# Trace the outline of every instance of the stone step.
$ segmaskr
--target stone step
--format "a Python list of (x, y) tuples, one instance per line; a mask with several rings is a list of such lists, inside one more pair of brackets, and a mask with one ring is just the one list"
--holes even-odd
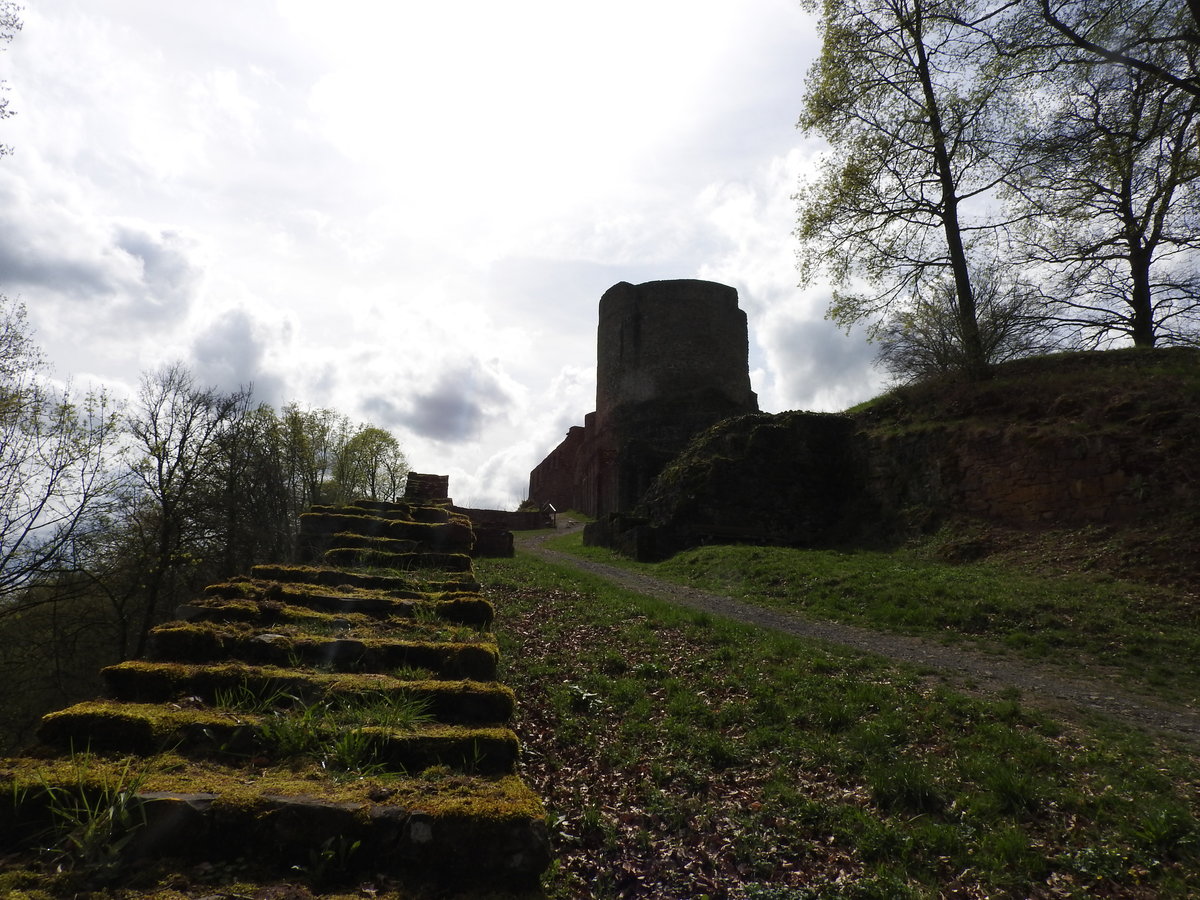
[(380, 518), (420, 523), (439, 524), (451, 521), (452, 513), (446, 506), (416, 506), (405, 503), (382, 501), (356, 500), (344, 506), (316, 505), (310, 507), (310, 512), (317, 514), (350, 514), (376, 516)]
[(496, 724), (508, 722), (516, 702), (512, 690), (496, 682), (423, 680), (408, 681), (381, 674), (358, 674), (313, 672), (269, 666), (254, 666), (242, 663), (194, 664), (131, 660), (104, 668), (102, 674), (112, 696), (120, 700), (149, 703), (179, 702), (195, 697), (209, 704), (215, 703), (218, 695), (247, 691), (258, 697), (296, 698), (308, 702), (334, 697), (377, 694), (413, 697), (427, 702), (429, 711), (437, 721), (468, 724)]
[(351, 568), (377, 568), (398, 570), (404, 572), (419, 569), (436, 569), (446, 572), (466, 572), (472, 569), (471, 557), (465, 553), (425, 552), (396, 552), (374, 549), (347, 548), (336, 546), (325, 550), (322, 556), (323, 561), (332, 566)]
[(458, 552), (469, 553), (474, 543), (474, 535), (470, 522), (464, 517), (450, 516), (448, 521), (437, 523), (416, 522), (378, 516), (344, 509), (333, 512), (311, 512), (300, 515), (298, 537), (302, 558), (314, 558), (333, 544), (335, 534), (350, 533), (361, 536), (417, 541), (425, 550), (437, 552)]
[(405, 882), (443, 885), (434, 893), (442, 897), (451, 885), (476, 885), (476, 889), (533, 888), (551, 858), (543, 806), (517, 776), (465, 775), (434, 767), (418, 777), (373, 775), (348, 780), (319, 768), (232, 766), (210, 763), (196, 769), (173, 753), (143, 760), (93, 754), (86, 758), (20, 759), (0, 761), (0, 794), (13, 800), (0, 805), (0, 844), (10, 849), (26, 846), (53, 823), (51, 793), (61, 806), (67, 796), (85, 796), (93, 806), (119, 789), (130, 791), (134, 821), (146, 820), (127, 848), (127, 856), (163, 856), (209, 860), (261, 857), (283, 872), (306, 865), (332, 847), (342, 851), (347, 872), (391, 873)]
[(188, 620), (211, 617), (245, 621), (271, 622), (280, 617), (303, 615), (297, 610), (304, 608), (319, 614), (363, 615), (375, 618), (420, 619), (428, 616), (454, 623), (488, 627), (494, 615), (493, 606), (474, 591), (442, 591), (429, 594), (412, 590), (412, 597), (397, 597), (394, 592), (386, 593), (344, 584), (335, 594), (304, 582), (281, 583), (259, 579), (247, 579), (212, 585), (205, 589), (205, 597), (180, 606), (177, 615)]
[(423, 549), (421, 543), (415, 540), (384, 537), (375, 537), (348, 532), (340, 532), (333, 535), (331, 539), (331, 548), (370, 550), (397, 554), (418, 552)]
[(251, 570), (252, 578), (288, 584), (302, 584), (340, 588), (344, 587), (380, 591), (401, 599), (422, 599), (431, 594), (446, 593), (479, 592), (480, 584), (468, 573), (441, 579), (433, 575), (424, 578), (419, 572), (390, 575), (381, 575), (347, 571), (330, 566), (308, 565), (256, 565)]
[(152, 658), (161, 661), (188, 662), (210, 662), (226, 659), (259, 665), (329, 667), (337, 671), (387, 672), (404, 667), (422, 668), (441, 678), (489, 681), (495, 680), (498, 654), (494, 641), (469, 643), (401, 640), (393, 637), (319, 637), (258, 631), (248, 626), (238, 627), (208, 623), (171, 623), (155, 628), (151, 633)]
[[(330, 715), (324, 723), (311, 710), (299, 707), (268, 712), (253, 712), (202, 705), (126, 703), (118, 701), (101, 700), (80, 703), (43, 717), (37, 736), (44, 745), (57, 749), (150, 756), (169, 751), (191, 758), (200, 757), (257, 759), (260, 766), (269, 761), (281, 762), (279, 735), (286, 729), (293, 748), (307, 738), (312, 745), (303, 755), (319, 757), (346, 733)], [(517, 737), (508, 727), (471, 727), (419, 722), (406, 729), (371, 723), (357, 729), (370, 745), (371, 771), (417, 774), (435, 765), (478, 774), (512, 774), (518, 755)]]
[[(153, 629), (150, 660), (127, 661), (102, 670), (113, 699), (81, 703), (44, 717), (35, 756), (0, 763), (0, 847), (34, 849), (58, 809), (75, 797), (89, 810), (127, 801), (132, 814), (120, 821), (146, 823), (128, 842), (121, 837), (121, 857), (178, 856), (214, 861), (260, 858), (286, 877), (334, 853), (346, 872), (388, 873), (405, 896), (491, 895), (509, 888), (537, 893), (537, 878), (550, 861), (544, 808), (514, 772), (518, 756), (518, 739), (507, 726), (515, 706), (513, 691), (496, 682), (498, 648), (489, 630), (495, 613), (470, 571), (473, 534), (469, 519), (444, 508), (362, 501), (358, 506), (313, 510), (300, 526), (310, 553), (327, 553), (326, 564), (257, 566), (250, 577), (233, 578), (179, 608), (177, 621)], [(370, 566), (389, 570), (388, 574), (360, 571)]]

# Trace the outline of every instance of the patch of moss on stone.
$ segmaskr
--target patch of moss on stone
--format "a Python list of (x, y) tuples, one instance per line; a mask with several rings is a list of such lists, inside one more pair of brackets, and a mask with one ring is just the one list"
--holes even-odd
[(434, 715), (441, 720), (471, 722), (505, 722), (511, 717), (516, 699), (511, 689), (494, 682), (464, 681), (403, 681), (378, 673), (335, 673), (305, 672), (273, 666), (256, 666), (238, 663), (200, 664), (156, 662), (133, 660), (105, 668), (102, 673), (114, 694), (121, 699), (134, 702), (163, 702), (196, 695), (211, 703), (218, 691), (231, 691), (244, 688), (263, 695), (279, 693), (310, 701), (337, 694), (348, 695), (359, 693), (397, 693), (427, 699)]
[(439, 552), (395, 552), (373, 548), (369, 549), (334, 547), (324, 551), (323, 558), (332, 565), (348, 567), (375, 567), (407, 572), (420, 569), (434, 569), (446, 572), (466, 572), (471, 570), (471, 557), (465, 553)]

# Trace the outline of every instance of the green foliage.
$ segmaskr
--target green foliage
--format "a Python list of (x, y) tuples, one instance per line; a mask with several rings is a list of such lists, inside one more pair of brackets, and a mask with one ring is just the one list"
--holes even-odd
[(91, 784), (93, 770), (91, 753), (84, 752), (72, 754), (71, 764), (76, 774), (76, 784), (42, 783), (52, 821), (46, 838), (50, 843), (46, 851), (57, 867), (82, 871), (92, 880), (103, 882), (116, 878), (127, 863), (127, 849), (146, 823), (144, 809), (137, 796), (147, 775), (134, 769), (131, 761), (127, 760), (114, 778), (107, 769), (101, 769), (99, 786)]

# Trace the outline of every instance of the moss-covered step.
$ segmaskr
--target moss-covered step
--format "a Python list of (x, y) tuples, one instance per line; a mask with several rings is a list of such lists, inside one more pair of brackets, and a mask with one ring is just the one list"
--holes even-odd
[[(282, 760), (281, 754), (331, 760), (346, 733), (334, 711), (325, 713), (301, 707), (258, 713), (200, 705), (128, 703), (103, 700), (80, 703), (44, 716), (37, 732), (42, 745), (64, 751), (116, 752), (150, 756), (169, 751), (188, 757), (207, 756)], [(509, 728), (456, 726), (416, 721), (408, 727), (369, 721), (352, 728), (372, 771), (415, 774), (436, 765), (482, 774), (512, 773), (519, 751), (517, 738)]]
[(407, 667), (425, 669), (442, 678), (493, 681), (496, 676), (498, 653), (494, 643), (439, 642), (406, 640), (389, 637), (309, 637), (257, 631), (250, 627), (209, 623), (171, 623), (155, 628), (151, 633), (152, 658), (160, 661), (207, 662), (229, 659), (260, 665), (329, 667), (337, 671), (361, 671), (382, 672)]
[(470, 572), (472, 567), (471, 558), (468, 554), (427, 551), (417, 552), (393, 552), (375, 549), (333, 547), (324, 551), (322, 558), (328, 564), (339, 567), (383, 568), (403, 572), (424, 569), (432, 569), (448, 572)]
[(382, 501), (358, 500), (344, 506), (312, 505), (308, 511), (315, 514), (341, 514), (345, 513), (376, 516), (380, 518), (434, 524), (449, 522), (454, 514), (446, 507), (413, 506), (406, 503), (401, 503)]
[[(285, 585), (258, 579), (252, 581), (233, 581), (211, 585), (205, 589), (204, 599), (181, 605), (176, 616), (189, 620), (218, 617), (227, 613), (230, 619), (268, 622), (291, 615), (300, 615), (294, 608), (307, 607), (315, 612), (351, 615), (358, 614), (376, 617), (419, 618), (426, 614), (451, 622), (486, 627), (493, 620), (494, 608), (474, 591), (409, 592), (409, 598), (398, 598), (395, 592), (386, 592), (344, 585), (335, 593), (308, 589), (304, 582), (295, 582)], [(209, 608), (207, 601), (213, 598), (245, 603)], [(262, 586), (273, 584), (282, 589), (269, 594)]]
[(435, 611), (435, 604), (423, 604), (415, 617), (376, 617), (360, 613), (326, 612), (284, 605), (277, 609), (266, 611), (253, 601), (226, 600), (218, 598), (200, 598), (177, 608), (175, 621), (163, 627), (168, 628), (186, 623), (253, 632), (267, 632), (292, 637), (332, 636), (354, 639), (374, 638), (425, 643), (457, 643), (496, 646), (496, 635), (480, 626), (463, 624), (439, 618)]
[(385, 637), (408, 640), (495, 644), (495, 636), (487, 629), (444, 619), (438, 616), (436, 602), (414, 602), (397, 616), (370, 615), (360, 612), (326, 611), (288, 604), (233, 600), (210, 596), (198, 598), (177, 608), (175, 622), (204, 623), (224, 626), (234, 629), (278, 631), (293, 636), (331, 636), (361, 638)]
[(418, 552), (423, 549), (421, 543), (417, 540), (367, 536), (349, 532), (340, 532), (332, 535), (331, 546), (337, 548), (366, 550), (392, 554), (400, 554)]
[(417, 541), (426, 549), (441, 552), (469, 552), (474, 543), (474, 535), (469, 519), (453, 517), (442, 523), (428, 523), (400, 520), (342, 510), (328, 513), (308, 512), (299, 517), (299, 542), (302, 549), (314, 553), (328, 548), (338, 533), (350, 533), (365, 536)]
[(137, 702), (166, 702), (197, 696), (211, 705), (220, 693), (249, 692), (260, 697), (298, 698), (308, 702), (339, 695), (374, 694), (408, 696), (427, 702), (429, 711), (438, 721), (486, 724), (504, 723), (510, 719), (516, 703), (511, 688), (494, 682), (418, 680), (404, 680), (381, 674), (360, 674), (305, 672), (295, 669), (237, 663), (205, 664), (172, 663), (132, 660), (102, 669), (102, 676), (115, 699)]
[(252, 568), (252, 576), (257, 579), (274, 581), (286, 584), (304, 584), (340, 588), (345, 587), (381, 591), (403, 599), (420, 599), (432, 593), (477, 592), (480, 588), (479, 582), (469, 574), (446, 578), (431, 576), (424, 577), (418, 572), (384, 575), (349, 571), (329, 566), (291, 565), (257, 565)]
[(435, 882), (460, 882), (495, 888), (507, 884), (533, 886), (550, 859), (544, 810), (539, 799), (515, 776), (463, 775), (438, 766), (418, 776), (370, 776), (352, 779), (338, 778), (318, 766), (233, 767), (166, 754), (149, 760), (86, 756), (46, 760), (26, 758), (0, 761), (0, 842), (11, 848), (46, 838), (54, 826), (48, 795), (87, 795), (91, 804), (111, 802), (125, 789), (145, 817), (135, 815), (130, 848), (133, 853), (212, 860), (257, 855), (285, 870), (307, 863), (331, 846), (346, 848), (348, 869), (362, 867)]

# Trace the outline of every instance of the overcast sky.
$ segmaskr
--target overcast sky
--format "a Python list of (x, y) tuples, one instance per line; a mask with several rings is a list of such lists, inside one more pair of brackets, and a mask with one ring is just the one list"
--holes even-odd
[(735, 286), (750, 322), (751, 378), (763, 410), (839, 410), (879, 392), (881, 381), (862, 333), (845, 336), (823, 319), (829, 291), (796, 287), (793, 195), (801, 172), (821, 148), (796, 130), (805, 72), (818, 47), (814, 26), (795, 0), (613, 0), (601, 5), (561, 0), (344, 0), (337, 4), (307, 0), (26, 0), (23, 29), (0, 59), (15, 116), (0, 123), (0, 141), (15, 151), (0, 160), (0, 293), (22, 301), (57, 376), (129, 395), (143, 372), (182, 359), (204, 383), (229, 388), (252, 382), (261, 401), (333, 408), (396, 433), (414, 470), (450, 475), (451, 495), (462, 505), (513, 507), (526, 493), (529, 472), (594, 405), (595, 332), (599, 297), (612, 283), (702, 277)]

